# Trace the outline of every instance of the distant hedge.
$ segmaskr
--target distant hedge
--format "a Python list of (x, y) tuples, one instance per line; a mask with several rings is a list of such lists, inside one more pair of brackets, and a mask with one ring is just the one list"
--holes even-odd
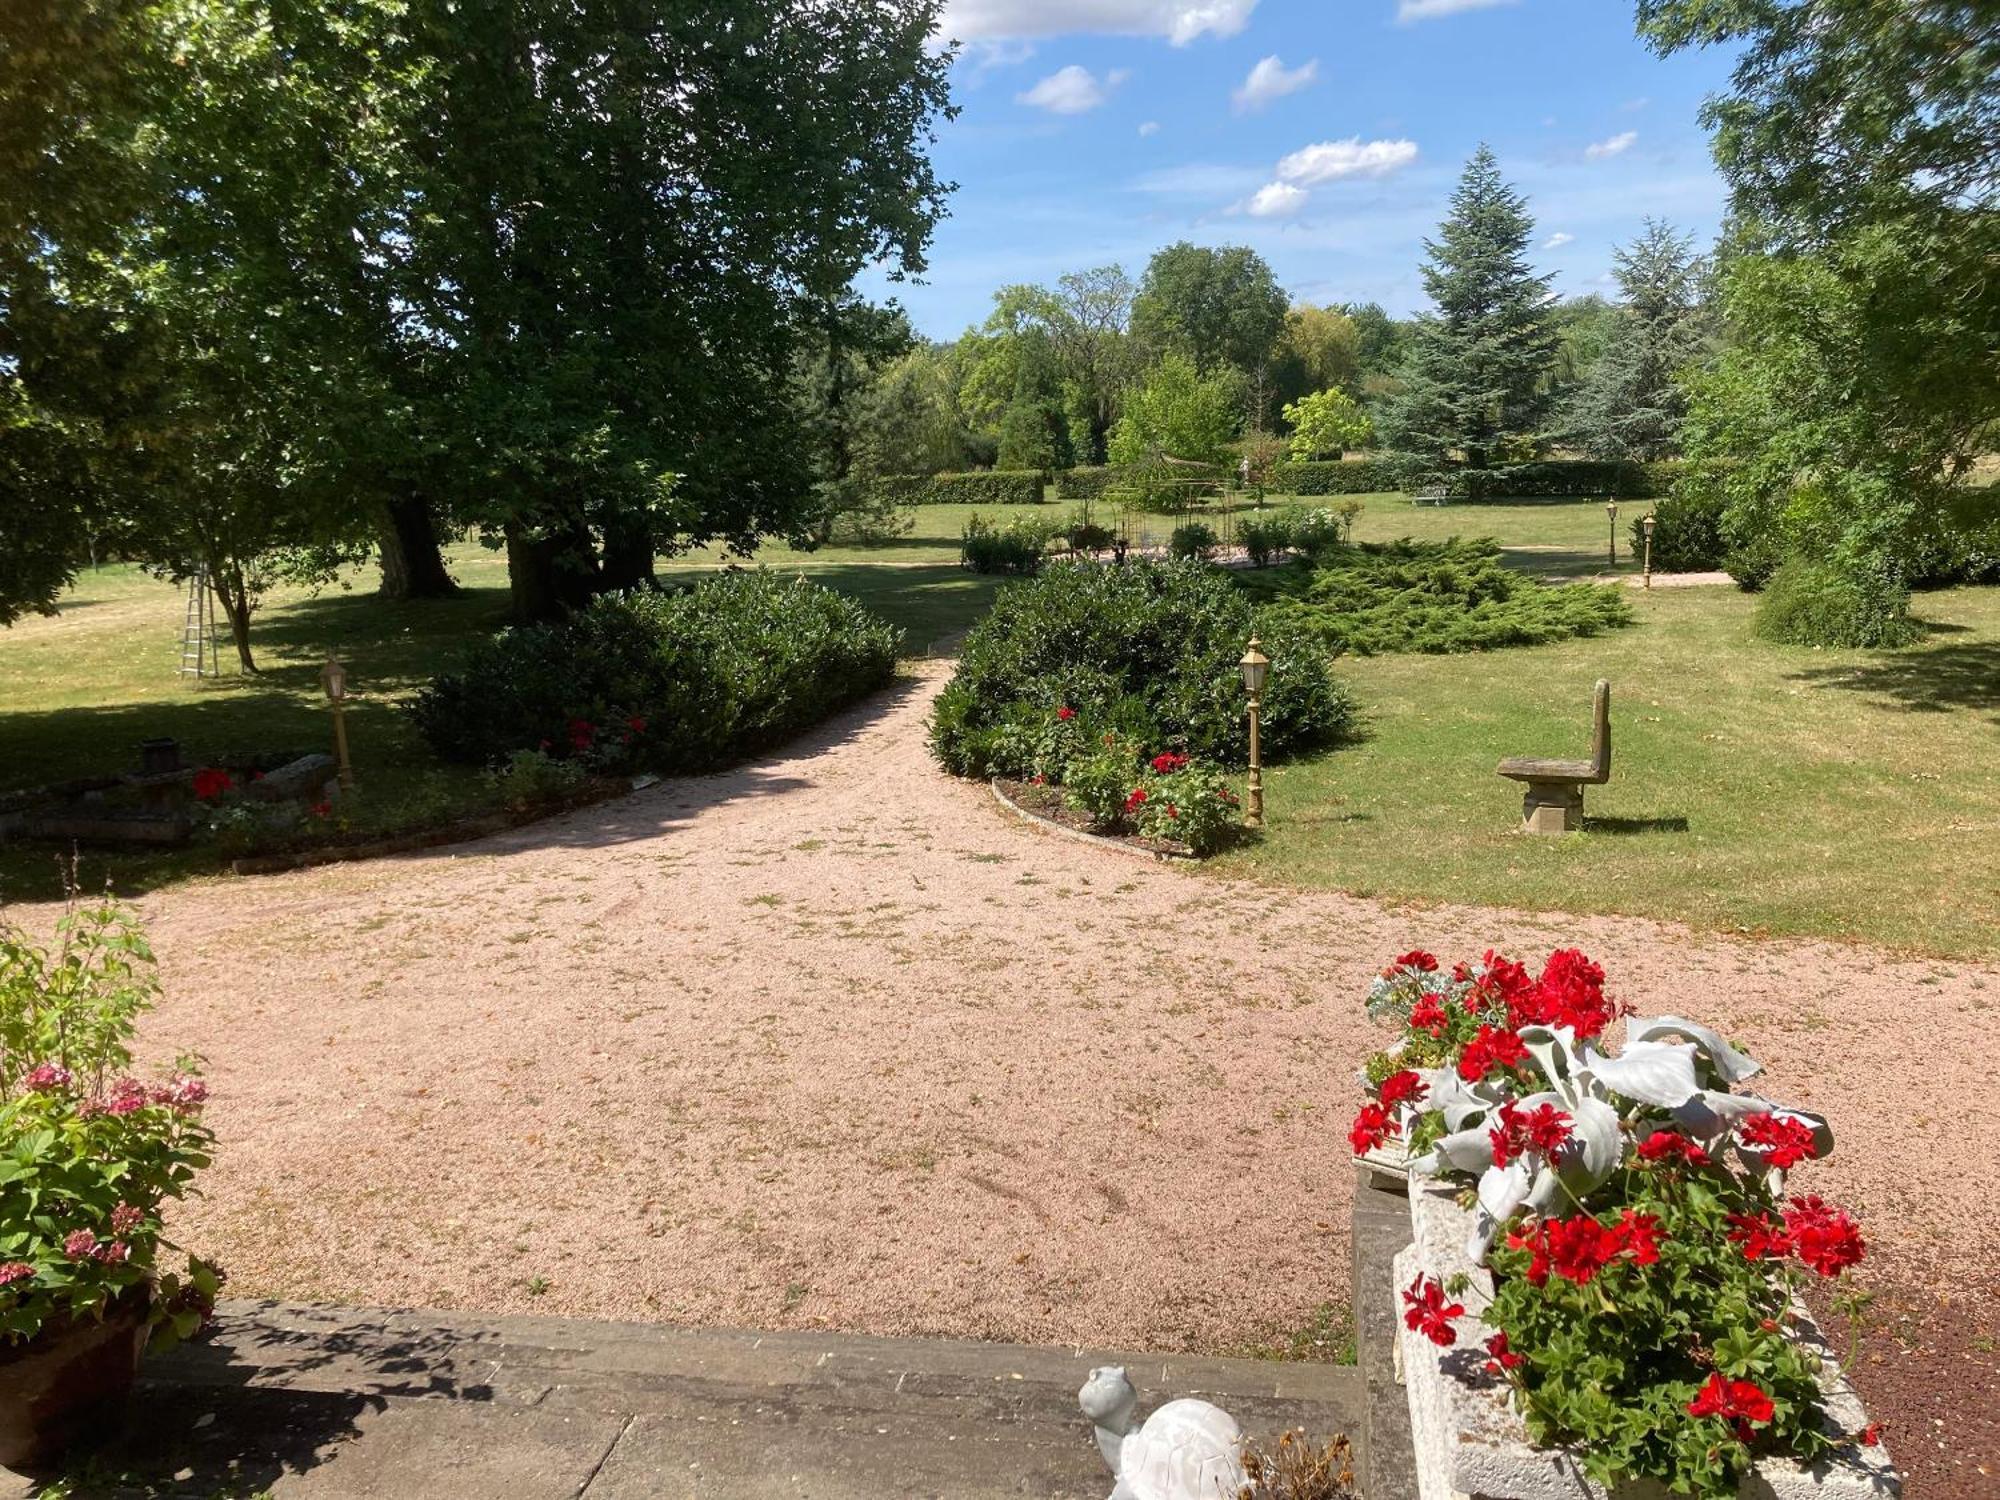
[(1266, 487), (1274, 493), (1312, 497), (1387, 492), (1401, 489), (1406, 467), (1394, 460), (1375, 459), (1346, 462), (1289, 462), (1273, 465), (1269, 472)]
[(1681, 479), (1704, 468), (1677, 459), (1652, 462), (1579, 460), (1546, 460), (1483, 470), (1456, 470), (1447, 475), (1447, 485), (1454, 496), (1475, 500), (1499, 497), (1596, 497), (1644, 499), (1668, 496)]
[(1056, 497), (1065, 500), (1093, 500), (1101, 498), (1109, 491), (1120, 486), (1127, 478), (1125, 470), (1114, 466), (1080, 466), (1055, 474)]
[(876, 496), (896, 505), (961, 504), (1013, 505), (1043, 503), (1048, 474), (1033, 470), (991, 470), (921, 476), (882, 476), (868, 482)]

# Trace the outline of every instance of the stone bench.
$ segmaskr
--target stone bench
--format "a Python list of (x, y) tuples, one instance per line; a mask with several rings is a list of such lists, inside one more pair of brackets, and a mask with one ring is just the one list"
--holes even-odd
[(1499, 762), (1497, 775), (1526, 783), (1523, 808), (1523, 829), (1529, 833), (1554, 834), (1583, 829), (1583, 786), (1607, 784), (1610, 775), (1612, 751), (1609, 714), (1610, 684), (1602, 678), (1595, 683), (1592, 752), (1589, 760), (1572, 760), (1511, 757)]

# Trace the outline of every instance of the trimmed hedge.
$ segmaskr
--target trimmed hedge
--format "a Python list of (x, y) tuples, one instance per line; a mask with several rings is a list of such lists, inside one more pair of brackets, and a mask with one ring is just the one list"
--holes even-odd
[(1029, 774), (1035, 766), (1037, 742), (1060, 726), (1082, 746), (1109, 732), (1143, 746), (1148, 754), (1172, 751), (1231, 765), (1241, 764), (1248, 749), (1239, 660), (1253, 629), (1262, 635), (1273, 664), (1263, 703), (1263, 748), (1273, 756), (1328, 743), (1348, 729), (1353, 707), (1330, 673), (1330, 652), (1258, 617), (1227, 571), (1194, 561), (1146, 562), (1110, 567), (1087, 563), (1051, 563), (1038, 577), (1001, 588), (990, 614), (967, 635), (956, 673), (934, 705), (930, 729), (932, 751), (945, 768), (958, 775)]
[(901, 634), (851, 598), (817, 584), (760, 570), (722, 574), (680, 591), (606, 596), (562, 623), (509, 629), (471, 647), (457, 665), (420, 690), (409, 709), (426, 740), (445, 761), (496, 765), (518, 751), (539, 749), (611, 772), (642, 767), (671, 774), (707, 770), (779, 744), (886, 683), (892, 675)]
[(1033, 470), (989, 470), (921, 476), (881, 476), (866, 482), (872, 494), (890, 505), (909, 506), (936, 504), (964, 504), (1011, 505), (1043, 503), (1048, 474)]
[[(1722, 527), (1727, 500), (1719, 489), (1689, 487), (1656, 501), (1650, 513), (1655, 522), (1650, 560), (1655, 571), (1668, 573), (1709, 571), (1721, 568), (1728, 550)], [(1632, 555), (1642, 559), (1646, 556), (1645, 514), (1633, 516), (1630, 530)]]
[(1064, 500), (1095, 500), (1101, 498), (1108, 492), (1129, 482), (1129, 477), (1124, 469), (1114, 466), (1081, 466), (1061, 471), (1055, 475), (1056, 496)]
[(1299, 495), (1308, 497), (1388, 492), (1401, 490), (1406, 472), (1405, 465), (1394, 460), (1373, 459), (1345, 462), (1288, 462), (1272, 465), (1265, 486), (1270, 493)]
[(1559, 497), (1641, 499), (1665, 497), (1687, 476), (1714, 472), (1717, 466), (1670, 459), (1646, 463), (1624, 460), (1547, 460), (1481, 470), (1456, 470), (1447, 474), (1447, 487), (1454, 496), (1475, 500), (1500, 497)]

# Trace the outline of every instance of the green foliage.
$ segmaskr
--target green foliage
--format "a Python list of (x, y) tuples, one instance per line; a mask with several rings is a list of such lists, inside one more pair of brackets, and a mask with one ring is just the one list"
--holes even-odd
[(1562, 422), (1567, 436), (1593, 458), (1651, 460), (1676, 454), (1688, 398), (1676, 377), (1704, 353), (1710, 334), (1705, 300), (1706, 264), (1693, 250), (1692, 237), (1676, 235), (1668, 225), (1648, 219), (1643, 234), (1614, 254), (1614, 268), (1624, 299), (1614, 311), (1608, 345), (1569, 400)]
[(1960, 491), (1923, 519), (1911, 567), (1913, 582), (1920, 587), (1934, 588), (1967, 583), (1981, 584), (2000, 582), (2000, 487)]
[(1306, 395), (1283, 408), (1283, 416), (1293, 429), (1289, 447), (1290, 457), (1297, 462), (1310, 462), (1329, 452), (1337, 457), (1345, 449), (1365, 447), (1373, 435), (1373, 422), (1345, 391), (1332, 387)]
[(1242, 383), (1233, 370), (1225, 369), (1203, 374), (1194, 362), (1178, 354), (1168, 354), (1127, 398), (1125, 411), (1110, 435), (1109, 458), (1113, 465), (1140, 465), (1163, 457), (1214, 465), (1226, 463), (1229, 445), (1240, 425)]
[(560, 802), (582, 786), (586, 773), (584, 764), (576, 758), (559, 758), (541, 749), (521, 749), (513, 752), (488, 772), (488, 779), (497, 798), (503, 806), (520, 812)]
[[(1264, 366), (1285, 326), (1289, 301), (1266, 261), (1245, 247), (1212, 248), (1181, 241), (1156, 252), (1150, 260), (1132, 304), (1132, 330), (1140, 345), (1154, 354), (1184, 360), (1203, 376), (1221, 367), (1247, 373)], [(1178, 457), (1205, 458), (1200, 452), (1175, 453)]]
[(1631, 610), (1617, 588), (1586, 584), (1541, 586), (1500, 563), (1498, 544), (1485, 540), (1438, 543), (1403, 542), (1335, 548), (1314, 563), (1300, 559), (1281, 569), (1243, 575), (1239, 586), (1270, 605), (1259, 615), (1332, 651), (1446, 653), (1540, 644), (1596, 634), (1632, 622)]
[(1112, 547), (1118, 536), (1112, 529), (1090, 520), (1087, 507), (1069, 515), (1062, 536), (1072, 552), (1097, 552)]
[(207, 1093), (187, 1059), (171, 1078), (150, 1087), (131, 1077), (129, 1042), (157, 992), (152, 956), (133, 914), (110, 902), (82, 906), (72, 897), (51, 952), (16, 930), (0, 931), (0, 1184), (0, 1267), (0, 1352), (32, 1340), (42, 1328), (102, 1317), (110, 1306), (158, 1280), (147, 1316), (161, 1344), (192, 1334), (212, 1305), (218, 1282), (214, 1269), (192, 1259), (181, 1273), (163, 1266), (162, 1206), (187, 1195), (197, 1172), (208, 1165), (212, 1136), (199, 1117)]
[(1530, 449), (1540, 438), (1549, 402), (1547, 376), (1558, 338), (1545, 302), (1551, 277), (1531, 273), (1527, 253), (1535, 229), (1522, 196), (1502, 180), (1494, 153), (1482, 144), (1466, 166), (1437, 239), (1424, 242), (1430, 256), (1421, 273), (1436, 312), (1418, 319), (1401, 374), (1405, 388), (1384, 410), (1380, 423), (1384, 442), (1395, 451), (1437, 462), (1461, 452), (1470, 468), (1484, 468), (1496, 450)]
[(1516, 496), (1619, 497), (1642, 496), (1652, 493), (1653, 480), (1645, 466), (1627, 461), (1547, 460), (1478, 470), (1468, 469), (1452, 471), (1447, 477), (1447, 487), (1453, 495), (1474, 500)]
[(1243, 517), (1237, 524), (1237, 536), (1253, 566), (1260, 568), (1267, 566), (1292, 545), (1293, 533), (1292, 517), (1288, 511), (1276, 511)]
[(1094, 500), (1102, 498), (1125, 482), (1128, 476), (1119, 468), (1108, 466), (1080, 466), (1056, 473), (1054, 480), (1056, 497), (1060, 499)]
[(1267, 487), (1273, 493), (1313, 497), (1320, 496), (1390, 492), (1402, 487), (1404, 472), (1401, 465), (1385, 460), (1358, 460), (1345, 462), (1292, 462), (1273, 465), (1269, 473)]
[(786, 579), (762, 570), (725, 573), (678, 592), (643, 592), (602, 598), (561, 624), (511, 628), (469, 649), (455, 669), (442, 673), (416, 695), (410, 709), (421, 732), (443, 760), (491, 765), (527, 748), (600, 765), (641, 766), (672, 774), (707, 770), (782, 742), (885, 683), (893, 670), (899, 635), (852, 599), (801, 578)]
[(1012, 403), (1004, 413), (999, 427), (996, 463), (1000, 470), (1029, 470), (1043, 472), (1071, 466), (1071, 450), (1067, 426), (1061, 408), (1053, 402), (1023, 399)]
[(854, 396), (851, 441), (853, 469), (863, 475), (925, 475), (961, 469), (969, 462), (952, 370), (946, 356), (931, 346), (915, 347), (874, 372), (865, 388)]
[(1210, 560), (1217, 549), (1218, 539), (1213, 529), (1204, 522), (1187, 522), (1175, 528), (1170, 537), (1169, 550), (1171, 556), (1177, 559)]
[(1817, 560), (1794, 556), (1777, 567), (1766, 582), (1756, 617), (1756, 632), (1765, 639), (1799, 645), (1863, 648), (1907, 646), (1922, 633), (1907, 614), (1908, 590), (1895, 575), (1867, 563), (1851, 564), (1832, 559)]
[(968, 635), (955, 676), (936, 702), (931, 723), (932, 751), (954, 775), (983, 775), (1020, 768), (996, 763), (998, 731), (1017, 710), (1046, 715), (1071, 705), (1096, 733), (1114, 731), (1155, 751), (1172, 750), (1227, 764), (1239, 763), (1248, 750), (1238, 661), (1254, 627), (1262, 634), (1274, 663), (1265, 698), (1264, 745), (1276, 757), (1335, 740), (1351, 721), (1351, 706), (1331, 676), (1328, 654), (1279, 625), (1268, 629), (1225, 572), (1195, 562), (1135, 563), (1122, 567), (1060, 562), (1000, 592), (992, 612)]
[(1364, 373), (1362, 331), (1354, 317), (1342, 309), (1298, 303), (1286, 313), (1284, 328), (1271, 360), (1270, 381), (1274, 397), (1280, 405), (1296, 401), (1310, 393), (1331, 388), (1358, 391)]
[(1238, 798), (1225, 777), (1213, 765), (1167, 755), (1149, 764), (1135, 790), (1145, 794), (1136, 811), (1136, 826), (1143, 837), (1185, 844), (1194, 854), (1205, 856), (1222, 847), (1236, 833)]
[[(1722, 568), (1727, 548), (1723, 533), (1724, 498), (1714, 486), (1688, 484), (1655, 503), (1650, 512), (1654, 525), (1651, 540), (1651, 566), (1659, 572), (1698, 572)], [(1629, 540), (1635, 556), (1644, 557), (1647, 541), (1644, 515), (1633, 516)]]
[(1099, 831), (1115, 831), (1127, 825), (1127, 802), (1140, 777), (1140, 746), (1110, 731), (1064, 765), (1061, 776), (1066, 806), (1085, 814)]
[(1040, 569), (1051, 541), (1065, 530), (1062, 520), (1052, 517), (1017, 517), (1001, 522), (992, 522), (975, 513), (965, 523), (961, 546), (961, 562), (978, 574), (1032, 574)]
[(1043, 503), (1048, 475), (1042, 471), (982, 470), (964, 473), (883, 476), (868, 482), (869, 489), (879, 497), (898, 506), (952, 504), (1030, 505)]

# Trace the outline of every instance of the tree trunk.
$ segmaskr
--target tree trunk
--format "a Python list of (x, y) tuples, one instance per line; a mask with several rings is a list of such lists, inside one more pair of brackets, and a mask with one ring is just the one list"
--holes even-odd
[(655, 542), (650, 515), (640, 512), (617, 512), (605, 522), (602, 560), (599, 587), (607, 591), (653, 587), (655, 582), (654, 565)]
[(506, 540), (513, 618), (521, 624), (556, 620), (590, 602), (598, 579), (589, 534), (578, 527), (545, 537), (527, 537), (516, 527), (507, 528)]
[(212, 562), (209, 569), (209, 580), (227, 619), (238, 654), (240, 667), (245, 674), (256, 674), (260, 671), (252, 655), (249, 633), (252, 606), (248, 598), (241, 569), (231, 564), (219, 564)]
[(385, 598), (400, 599), (453, 597), (459, 591), (442, 558), (437, 531), (429, 504), (419, 496), (387, 501), (381, 533), (380, 559), (382, 580), (379, 592)]

